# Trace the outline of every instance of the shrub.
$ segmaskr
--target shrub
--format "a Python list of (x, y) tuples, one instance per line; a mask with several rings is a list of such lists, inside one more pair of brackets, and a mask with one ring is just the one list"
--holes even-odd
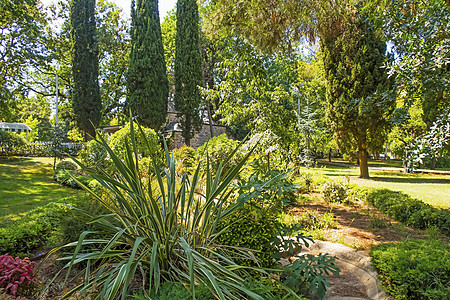
[(1, 150), (7, 154), (11, 153), (13, 150), (16, 151), (20, 149), (22, 147), (26, 145), (26, 140), (21, 136), (20, 135), (13, 132), (5, 131), (1, 131), (0, 129), (0, 150)]
[(254, 203), (247, 203), (244, 207), (237, 210), (232, 214), (225, 218), (219, 220), (218, 225), (218, 232), (225, 230), (218, 236), (218, 242), (225, 245), (245, 248), (258, 251), (253, 254), (258, 258), (259, 262), (251, 260), (240, 260), (238, 263), (249, 266), (254, 266), (260, 263), (264, 267), (272, 267), (274, 262), (274, 254), (276, 250), (272, 242), (281, 227), (277, 212), (270, 208), (264, 208)]
[(205, 144), (204, 144), (197, 149), (195, 153), (195, 160), (199, 162), (202, 167), (202, 169), (206, 169), (207, 165), (207, 161), (209, 158), (211, 172), (215, 175), (221, 162), (222, 164), (222, 171), (226, 172), (234, 165), (244, 157), (244, 153), (241, 146), (237, 153), (228, 161), (227, 161), (230, 156), (240, 143), (239, 141), (233, 140), (227, 138), (226, 134), (222, 134), (212, 138)]
[(77, 182), (73, 179), (75, 178), (83, 184), (88, 186), (92, 180), (90, 177), (80, 174), (80, 170), (77, 171), (60, 169), (56, 169), (54, 175), (54, 179), (59, 183), (63, 185), (65, 185), (72, 188), (81, 188)]
[(27, 296), (31, 296), (34, 292), (37, 287), (37, 282), (33, 274), (34, 264), (27, 259), (29, 258), (21, 259), (17, 257), (15, 258), (7, 254), (3, 255), (0, 255), (0, 298), (2, 293), (11, 295), (14, 297)]
[(388, 292), (396, 299), (446, 299), (450, 293), (450, 287), (448, 284), (450, 281), (450, 245), (436, 240), (432, 241), (419, 240), (397, 243), (382, 244), (372, 248), (370, 252), (373, 265), (378, 272), (381, 282)]
[(347, 192), (348, 188), (345, 184), (340, 181), (336, 180), (332, 180), (324, 184), (322, 188), (323, 196), (325, 201), (331, 203), (335, 202), (340, 203), (345, 203), (347, 200), (348, 195)]
[(432, 206), (401, 192), (388, 190), (389, 189), (361, 188), (353, 188), (351, 193), (352, 197), (360, 199), (370, 204), (386, 214), (390, 217), (396, 220), (414, 228), (421, 229), (436, 227), (440, 229), (442, 233), (449, 235), (450, 233), (450, 211), (447, 209), (439, 209)]
[(10, 223), (5, 227), (0, 229), (0, 253), (10, 253), (11, 255), (18, 256), (28, 255), (30, 251), (42, 245), (50, 236), (61, 223), (62, 220), (70, 209), (67, 207), (59, 204), (51, 203), (30, 211), (23, 217), (15, 221)]
[[(161, 165), (163, 160), (163, 152), (160, 145), (157, 134), (153, 129), (141, 127), (142, 133), (137, 127), (133, 125), (136, 142), (135, 142), (137, 153), (142, 157), (149, 157), (155, 160), (158, 165)], [(113, 134), (108, 140), (108, 144), (112, 151), (118, 155), (122, 159), (124, 159), (127, 152), (126, 147), (127, 143), (131, 147), (131, 128), (129, 123), (118, 131)]]
[(75, 170), (77, 169), (77, 165), (74, 163), (70, 161), (62, 161), (56, 165), (55, 170)]
[(337, 224), (333, 215), (329, 213), (321, 213), (317, 211), (311, 210), (307, 210), (291, 219), (287, 215), (287, 220), (285, 220), (285, 223), (290, 223), (295, 222), (299, 226), (305, 229), (310, 230), (321, 229), (336, 228)]
[[(87, 166), (92, 167), (96, 166), (105, 169), (109, 164), (106, 159), (107, 157), (107, 150), (102, 147), (100, 143), (94, 139), (86, 143), (82, 149), (79, 153), (80, 158)], [(104, 138), (107, 139), (107, 136)]]
[(188, 174), (188, 175), (192, 174), (195, 169), (195, 160), (194, 156), (195, 152), (195, 149), (185, 145), (182, 146), (182, 147), (178, 149), (174, 149), (173, 152), (172, 152), (174, 156), (176, 161), (178, 162), (176, 172), (179, 175), (184, 174)]

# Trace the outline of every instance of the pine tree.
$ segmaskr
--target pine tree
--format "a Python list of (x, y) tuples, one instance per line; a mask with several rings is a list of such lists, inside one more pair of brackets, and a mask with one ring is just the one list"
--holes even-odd
[(327, 117), (332, 126), (337, 138), (339, 147), (343, 153), (351, 154), (357, 151), (360, 164), (360, 177), (365, 178), (369, 177), (367, 160), (368, 156), (367, 150), (377, 150), (382, 147), (389, 125), (389, 117), (393, 110), (395, 102), (395, 97), (383, 97), (382, 93), (390, 86), (386, 71), (382, 67), (385, 60), (386, 44), (379, 37), (370, 23), (361, 16), (351, 15), (348, 19), (333, 23), (327, 34), (321, 37), (321, 45), (327, 89)]
[(182, 134), (185, 140), (186, 145), (190, 146), (190, 140), (193, 136), (193, 131), (199, 130), (202, 120), (201, 121), (199, 110), (201, 102), (201, 95), (198, 87), (203, 84), (202, 61), (199, 45), (199, 17), (197, 4), (195, 0), (177, 0), (177, 18), (176, 25), (177, 29), (175, 45), (176, 45), (175, 54), (175, 93), (174, 97), (175, 107), (181, 119)]
[(72, 70), (74, 83), (73, 96), (73, 109), (76, 121), (81, 130), (85, 133), (85, 139), (89, 139), (89, 136), (95, 137), (95, 128), (100, 123), (102, 106), (98, 78), (98, 44), (96, 40), (95, 0), (73, 0), (71, 7), (71, 21), (72, 53)]
[(166, 119), (169, 88), (165, 62), (157, 0), (137, 0), (138, 2), (132, 1), (131, 13), (132, 19), (132, 27), (131, 32), (132, 46), (130, 56), (130, 63), (128, 73), (128, 89), (127, 106), (138, 119), (142, 125), (150, 127), (156, 131), (160, 130)]

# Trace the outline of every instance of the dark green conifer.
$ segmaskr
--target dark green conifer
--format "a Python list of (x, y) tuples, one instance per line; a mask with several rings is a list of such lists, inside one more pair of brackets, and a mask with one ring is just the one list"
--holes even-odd
[(98, 78), (98, 44), (96, 38), (95, 5), (95, 0), (73, 0), (71, 7), (71, 21), (72, 55), (73, 89), (73, 109), (76, 121), (79, 127), (85, 134), (85, 140), (95, 136), (95, 128), (100, 123), (102, 106)]
[(380, 38), (375, 31), (373, 26), (362, 16), (352, 15), (347, 18), (331, 24), (327, 34), (322, 36), (320, 41), (323, 58), (327, 90), (327, 116), (337, 137), (338, 143), (342, 152), (350, 154), (357, 153), (360, 164), (360, 177), (365, 178), (369, 177), (367, 161), (368, 150), (376, 151), (381, 149), (387, 133), (387, 129), (390, 124), (389, 117), (393, 110), (396, 98), (383, 96), (383, 92), (387, 91), (390, 83), (385, 69), (382, 67), (385, 61), (386, 44)]
[(130, 55), (130, 63), (128, 73), (128, 89), (127, 106), (138, 119), (142, 125), (150, 127), (156, 131), (160, 130), (166, 119), (167, 111), (167, 105), (169, 89), (165, 63), (158, 7), (158, 0), (138, 0), (132, 2), (131, 12), (132, 20), (131, 36), (132, 44)]
[(182, 134), (185, 140), (186, 145), (190, 146), (190, 141), (195, 131), (200, 129), (202, 121), (200, 117), (199, 111), (201, 103), (201, 97), (199, 87), (203, 84), (202, 61), (199, 45), (199, 17), (197, 4), (195, 0), (177, 0), (177, 17), (176, 26), (177, 28), (175, 46), (175, 93), (174, 97), (175, 107), (178, 112), (181, 119)]

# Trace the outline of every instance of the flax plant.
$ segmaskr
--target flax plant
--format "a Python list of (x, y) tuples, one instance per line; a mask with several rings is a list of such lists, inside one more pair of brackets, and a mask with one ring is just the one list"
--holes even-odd
[[(79, 161), (74, 159), (79, 166), (109, 191), (106, 198), (80, 183), (97, 201), (107, 209), (108, 213), (100, 216), (92, 216), (92, 222), (102, 229), (98, 232), (83, 232), (77, 241), (54, 250), (72, 250), (68, 255), (60, 258), (67, 261), (65, 268), (69, 274), (73, 266), (78, 264), (84, 267), (83, 273), (84, 282), (66, 294), (63, 298), (68, 298), (75, 293), (81, 293), (97, 288), (98, 292), (96, 299), (128, 299), (131, 284), (136, 285), (137, 279), (147, 295), (158, 290), (161, 282), (169, 280), (183, 283), (191, 292), (194, 300), (196, 286), (205, 285), (218, 299), (264, 298), (244, 288), (244, 280), (241, 276), (247, 267), (237, 265), (230, 257), (229, 252), (236, 256), (236, 249), (217, 244), (216, 239), (220, 232), (215, 231), (218, 221), (240, 207), (243, 203), (230, 203), (233, 182), (248, 159), (252, 151), (222, 175), (224, 167), (238, 148), (232, 154), (218, 169), (214, 178), (208, 166), (203, 174), (198, 167), (192, 176), (183, 175), (180, 179), (176, 174), (175, 161), (164, 142), (167, 165), (163, 170), (157, 164), (153, 164), (154, 179), (143, 181), (138, 162), (140, 158), (136, 150), (136, 137), (131, 123), (131, 145), (126, 145), (125, 159), (120, 159), (118, 153), (114, 153), (103, 138), (98, 134), (96, 140), (108, 153), (117, 171), (113, 176), (99, 170), (92, 170)], [(237, 249), (241, 259), (256, 259), (248, 249)], [(99, 235), (104, 238), (94, 238)], [(85, 214), (90, 212), (79, 212)]]

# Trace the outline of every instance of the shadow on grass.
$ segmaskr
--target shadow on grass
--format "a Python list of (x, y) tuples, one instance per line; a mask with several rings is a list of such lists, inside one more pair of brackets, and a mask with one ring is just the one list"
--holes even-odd
[(44, 166), (47, 164), (34, 160), (32, 159), (34, 158), (26, 157), (21, 157), (13, 156), (15, 157), (4, 156), (0, 156), (0, 164), (7, 164), (10, 166), (20, 166), (27, 167), (31, 166), (39, 168), (39, 167)]
[(396, 176), (394, 177), (371, 177), (370, 180), (381, 182), (403, 183), (416, 184), (450, 184), (450, 179), (438, 178), (424, 178), (404, 177)]

